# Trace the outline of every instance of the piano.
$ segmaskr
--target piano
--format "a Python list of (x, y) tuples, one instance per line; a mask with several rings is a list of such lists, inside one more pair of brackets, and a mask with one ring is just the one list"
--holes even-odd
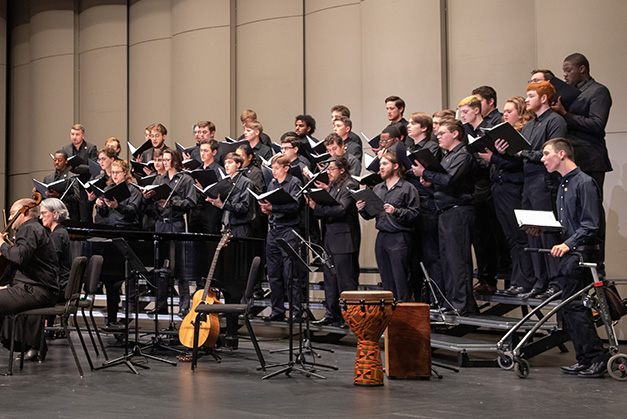
[[(170, 268), (175, 278), (197, 281), (207, 276), (216, 248), (222, 236), (197, 233), (158, 233), (150, 231), (127, 230), (96, 226), (87, 228), (69, 226), (67, 229), (71, 239), (73, 257), (97, 254), (103, 255), (104, 260), (101, 276), (124, 279), (124, 259), (112, 242), (105, 239), (121, 237), (125, 239), (147, 268), (162, 267), (167, 258), (170, 262)], [(214, 275), (213, 287), (221, 289), (227, 303), (239, 303), (245, 291), (250, 265), (254, 256), (260, 256), (262, 260), (262, 267), (265, 263), (265, 240), (256, 238), (243, 238), (233, 237), (225, 248), (221, 250)]]

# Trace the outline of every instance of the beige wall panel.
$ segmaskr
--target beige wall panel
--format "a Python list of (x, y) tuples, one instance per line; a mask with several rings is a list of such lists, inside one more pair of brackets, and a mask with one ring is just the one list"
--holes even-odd
[(171, 0), (142, 0), (134, 3), (130, 8), (130, 14), (129, 18), (130, 22), (129, 35), (131, 46), (139, 43), (161, 39), (168, 39), (171, 34)]
[(105, 139), (112, 136), (119, 138), (125, 144), (127, 133), (127, 120), (126, 93), (127, 89), (126, 76), (126, 46), (117, 46), (93, 50), (80, 54), (80, 63), (81, 74), (80, 83), (80, 122), (87, 128), (86, 139), (100, 148), (104, 146)]
[(158, 122), (164, 124), (167, 128), (170, 124), (171, 105), (171, 6), (169, 0), (141, 0), (131, 5), (129, 18), (130, 22), (129, 33), (130, 38), (129, 57), (129, 117), (130, 141), (137, 146), (144, 141), (143, 131), (146, 126), (152, 123)]
[(24, 167), (29, 167), (29, 161), (31, 171), (42, 170), (49, 171), (53, 169), (49, 154), (70, 143), (69, 132), (73, 122), (73, 100), (74, 84), (73, 79), (74, 63), (72, 55), (52, 57), (33, 61), (30, 66), (30, 96), (29, 111), (31, 128), (29, 145), (32, 152), (24, 163)]
[(30, 24), (25, 24), (13, 28), (11, 36), (12, 36), (12, 43), (10, 52), (11, 56), (11, 63), (13, 68), (30, 63)]
[[(31, 124), (30, 113), (30, 64), (27, 62), (11, 67), (10, 103), (9, 104), (11, 112), (9, 139), (10, 145), (9, 150), (8, 165), (7, 169), (9, 173), (21, 173), (30, 171), (30, 164), (23, 150), (29, 148)], [(16, 35), (24, 35), (28, 36), (29, 30), (27, 25), (23, 25), (13, 32), (13, 44), (18, 40)], [(18, 44), (29, 46), (28, 40), (20, 39)], [(20, 47), (22, 52), (28, 52), (28, 47)]]
[(627, 217), (624, 210), (627, 206), (627, 157), (624, 145), (627, 141), (627, 134), (623, 133), (607, 135), (608, 149), (611, 157), (614, 171), (607, 174), (604, 187), (604, 197), (606, 212), (607, 227), (606, 266), (608, 276), (619, 277), (623, 278), (627, 277), (627, 269), (625, 265), (625, 256), (627, 252)]
[(357, 133), (362, 122), (361, 101), (361, 23), (359, 2), (338, 1), (321, 2), (313, 1), (306, 2), (307, 10), (305, 25), (305, 49), (306, 111), (317, 120), (316, 138), (322, 139), (332, 132), (330, 113), (331, 105), (342, 104), (351, 109), (351, 118)]
[[(384, 98), (391, 95), (398, 95), (406, 101), (406, 113), (420, 110), (430, 113), (435, 109), (439, 108), (441, 103), (440, 24), (439, 2), (423, 0), (419, 1), (407, 0), (386, 1), (382, 0), (371, 0), (361, 4), (362, 28), (369, 28), (362, 31), (362, 74), (363, 124), (361, 128), (369, 137), (377, 135), (388, 123), (385, 110)], [(381, 22), (395, 22), (391, 27)]]
[(321, 11), (326, 10), (338, 9), (343, 7), (359, 5), (362, 2), (359, 0), (305, 0), (305, 13), (309, 14)]
[[(565, 1), (536, 1), (538, 10), (542, 9), (542, 13), (537, 13), (537, 39), (543, 41), (537, 45), (538, 53), (538, 63), (551, 69), (563, 79), (562, 67), (563, 59), (570, 54), (576, 52), (584, 54), (589, 60), (592, 77), (608, 87), (614, 100), (607, 129), (610, 132), (627, 132), (627, 122), (623, 116), (627, 113), (627, 80), (623, 72), (627, 65), (627, 56), (624, 52), (627, 35), (627, 27), (624, 20), (627, 15), (627, 2), (619, 0), (573, 0), (568, 2), (568, 13), (564, 13)], [(573, 28), (577, 28), (576, 35), (566, 36)]]
[(239, 25), (266, 20), (272, 20), (290, 17), (302, 16), (302, 2), (291, 0), (237, 0), (237, 24)]
[[(288, 17), (293, 8), (288, 7), (276, 18), (238, 26), (237, 31), (238, 46), (237, 57), (237, 117), (243, 109), (255, 109), (266, 133), (277, 141), (283, 132), (293, 129), (294, 117), (303, 110), (303, 85), (304, 87), (302, 64), (302, 17)], [(241, 2), (259, 10), (260, 15), (266, 15), (268, 7), (278, 13), (281, 10), (274, 10), (275, 6), (287, 2)]]
[(536, 55), (534, 29), (534, 0), (515, 1), (485, 0), (449, 0), (449, 72), (450, 84), (449, 99), (451, 108), (455, 109), (460, 100), (471, 94), (472, 89), (481, 85), (491, 85), (497, 92), (497, 104), (501, 112), (505, 99), (518, 95), (525, 96), (525, 89), (531, 70), (536, 67)]
[(106, 5), (106, 4), (88, 8), (80, 14), (80, 43), (79, 50), (81, 53), (99, 48), (106, 48), (112, 46), (117, 46), (126, 45), (127, 36), (126, 25), (127, 27), (126, 9), (126, 5)]
[[(171, 96), (170, 47), (171, 43), (170, 39), (163, 39), (139, 44), (130, 48), (129, 103), (130, 117), (130, 141), (137, 146), (144, 142), (143, 132), (145, 127), (152, 123), (161, 123), (169, 127), (171, 120)], [(172, 145), (168, 139), (167, 144)]]
[(230, 0), (172, 0), (172, 34), (174, 35), (194, 30), (218, 27), (228, 27), (230, 23)]
[(32, 176), (28, 174), (17, 174), (9, 177), (9, 182), (8, 186), (9, 192), (9, 197), (6, 203), (7, 207), (8, 207), (14, 202), (18, 199), (24, 198), (28, 198), (32, 196), (32, 189), (33, 187)]
[(30, 58), (34, 60), (45, 57), (64, 55), (71, 55), (74, 51), (74, 12), (66, 10), (51, 10), (36, 14), (31, 17)]
[(230, 114), (230, 0), (213, 1), (209, 2), (197, 0), (175, 0), (172, 7), (172, 59), (171, 63), (172, 85), (172, 114), (171, 139), (187, 145), (192, 145), (194, 141), (192, 125), (201, 120), (209, 120), (216, 124), (219, 138), (229, 134)]
[(182, 33), (173, 37), (172, 42), (172, 116), (171, 139), (190, 147), (195, 141), (193, 134), (192, 125), (201, 120), (209, 120), (216, 124), (218, 140), (230, 134), (229, 130), (230, 118), (230, 33), (228, 27), (215, 28)]

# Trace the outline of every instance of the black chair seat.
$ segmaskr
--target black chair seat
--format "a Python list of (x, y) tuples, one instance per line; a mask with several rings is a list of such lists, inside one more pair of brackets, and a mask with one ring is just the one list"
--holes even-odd
[(204, 313), (211, 314), (215, 313), (232, 314), (244, 313), (247, 309), (247, 305), (243, 304), (199, 304), (196, 309), (196, 313)]
[(76, 311), (76, 307), (72, 306), (69, 310), (66, 310), (65, 304), (61, 305), (58, 305), (50, 307), (39, 308), (27, 310), (23, 311), (19, 313), (20, 316), (29, 315), (62, 315), (66, 313), (72, 314)]

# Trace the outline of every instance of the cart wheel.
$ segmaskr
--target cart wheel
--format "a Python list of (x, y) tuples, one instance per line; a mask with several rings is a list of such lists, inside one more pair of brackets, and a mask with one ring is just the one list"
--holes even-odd
[(498, 356), (497, 361), (498, 364), (502, 369), (507, 370), (511, 370), (514, 366), (514, 362), (513, 357), (511, 354), (507, 353), (503, 353)]
[(619, 353), (613, 356), (608, 360), (607, 367), (608, 372), (611, 377), (617, 380), (622, 381), (627, 381), (627, 355)]
[(519, 359), (514, 361), (514, 370), (516, 374), (519, 378), (524, 378), (528, 377), (529, 373), (529, 364), (527, 360), (521, 358)]

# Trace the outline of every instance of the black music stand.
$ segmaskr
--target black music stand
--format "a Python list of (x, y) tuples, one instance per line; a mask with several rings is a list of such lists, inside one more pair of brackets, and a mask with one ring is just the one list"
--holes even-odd
[(127, 297), (131, 288), (131, 278), (133, 278), (134, 289), (135, 317), (135, 335), (132, 353), (129, 349), (130, 298), (127, 298), (125, 307), (125, 348), (124, 355), (118, 358), (107, 361), (100, 367), (95, 368), (96, 370), (109, 368), (121, 364), (125, 364), (134, 374), (140, 374), (135, 367), (136, 366), (146, 369), (150, 368), (146, 365), (132, 361), (134, 356), (140, 356), (146, 359), (150, 359), (174, 365), (177, 365), (171, 361), (143, 353), (138, 343), (139, 324), (138, 323), (138, 295), (138, 278), (145, 277), (148, 272), (142, 262), (128, 244), (123, 238), (114, 238), (111, 240), (123, 256), (125, 260), (125, 280), (127, 292)]
[[(314, 377), (322, 379), (326, 379), (326, 377), (315, 373), (313, 368), (308, 370), (305, 365), (309, 364), (304, 361), (302, 354), (302, 339), (299, 335), (299, 353), (295, 361), (294, 357), (293, 330), (293, 322), (294, 318), (293, 313), (294, 308), (293, 303), (293, 279), (288, 280), (288, 298), (290, 315), (288, 319), (289, 339), (289, 351), (288, 362), (284, 363), (269, 365), (265, 368), (284, 367), (263, 377), (262, 380), (268, 379), (283, 373), (287, 375), (294, 371), (303, 374), (308, 377)], [(281, 247), (287, 254), (289, 258), (295, 265), (299, 269), (307, 272), (311, 272), (311, 268), (307, 264), (285, 239), (280, 238), (277, 241)], [(291, 274), (295, 275), (295, 269)]]
[[(159, 329), (159, 310), (157, 306), (159, 302), (160, 292), (170, 293), (170, 315), (169, 331), (175, 330), (173, 315), (173, 299), (171, 291), (173, 287), (170, 282), (171, 279), (169, 265), (169, 259), (165, 260), (162, 268), (158, 269), (157, 267), (160, 261), (160, 238), (158, 234), (154, 234), (154, 263), (153, 278), (155, 290), (155, 296), (154, 333), (151, 342), (143, 348), (145, 350), (150, 349), (151, 353), (155, 353), (157, 349), (169, 350), (179, 355), (183, 354), (184, 351), (174, 348), (169, 345), (165, 344), (160, 336)], [(166, 290), (161, 289), (159, 280), (161, 276), (165, 276)], [(172, 250), (175, 254), (174, 243), (170, 241), (171, 256), (172, 258)], [(163, 360), (164, 361), (176, 366), (175, 362)]]

